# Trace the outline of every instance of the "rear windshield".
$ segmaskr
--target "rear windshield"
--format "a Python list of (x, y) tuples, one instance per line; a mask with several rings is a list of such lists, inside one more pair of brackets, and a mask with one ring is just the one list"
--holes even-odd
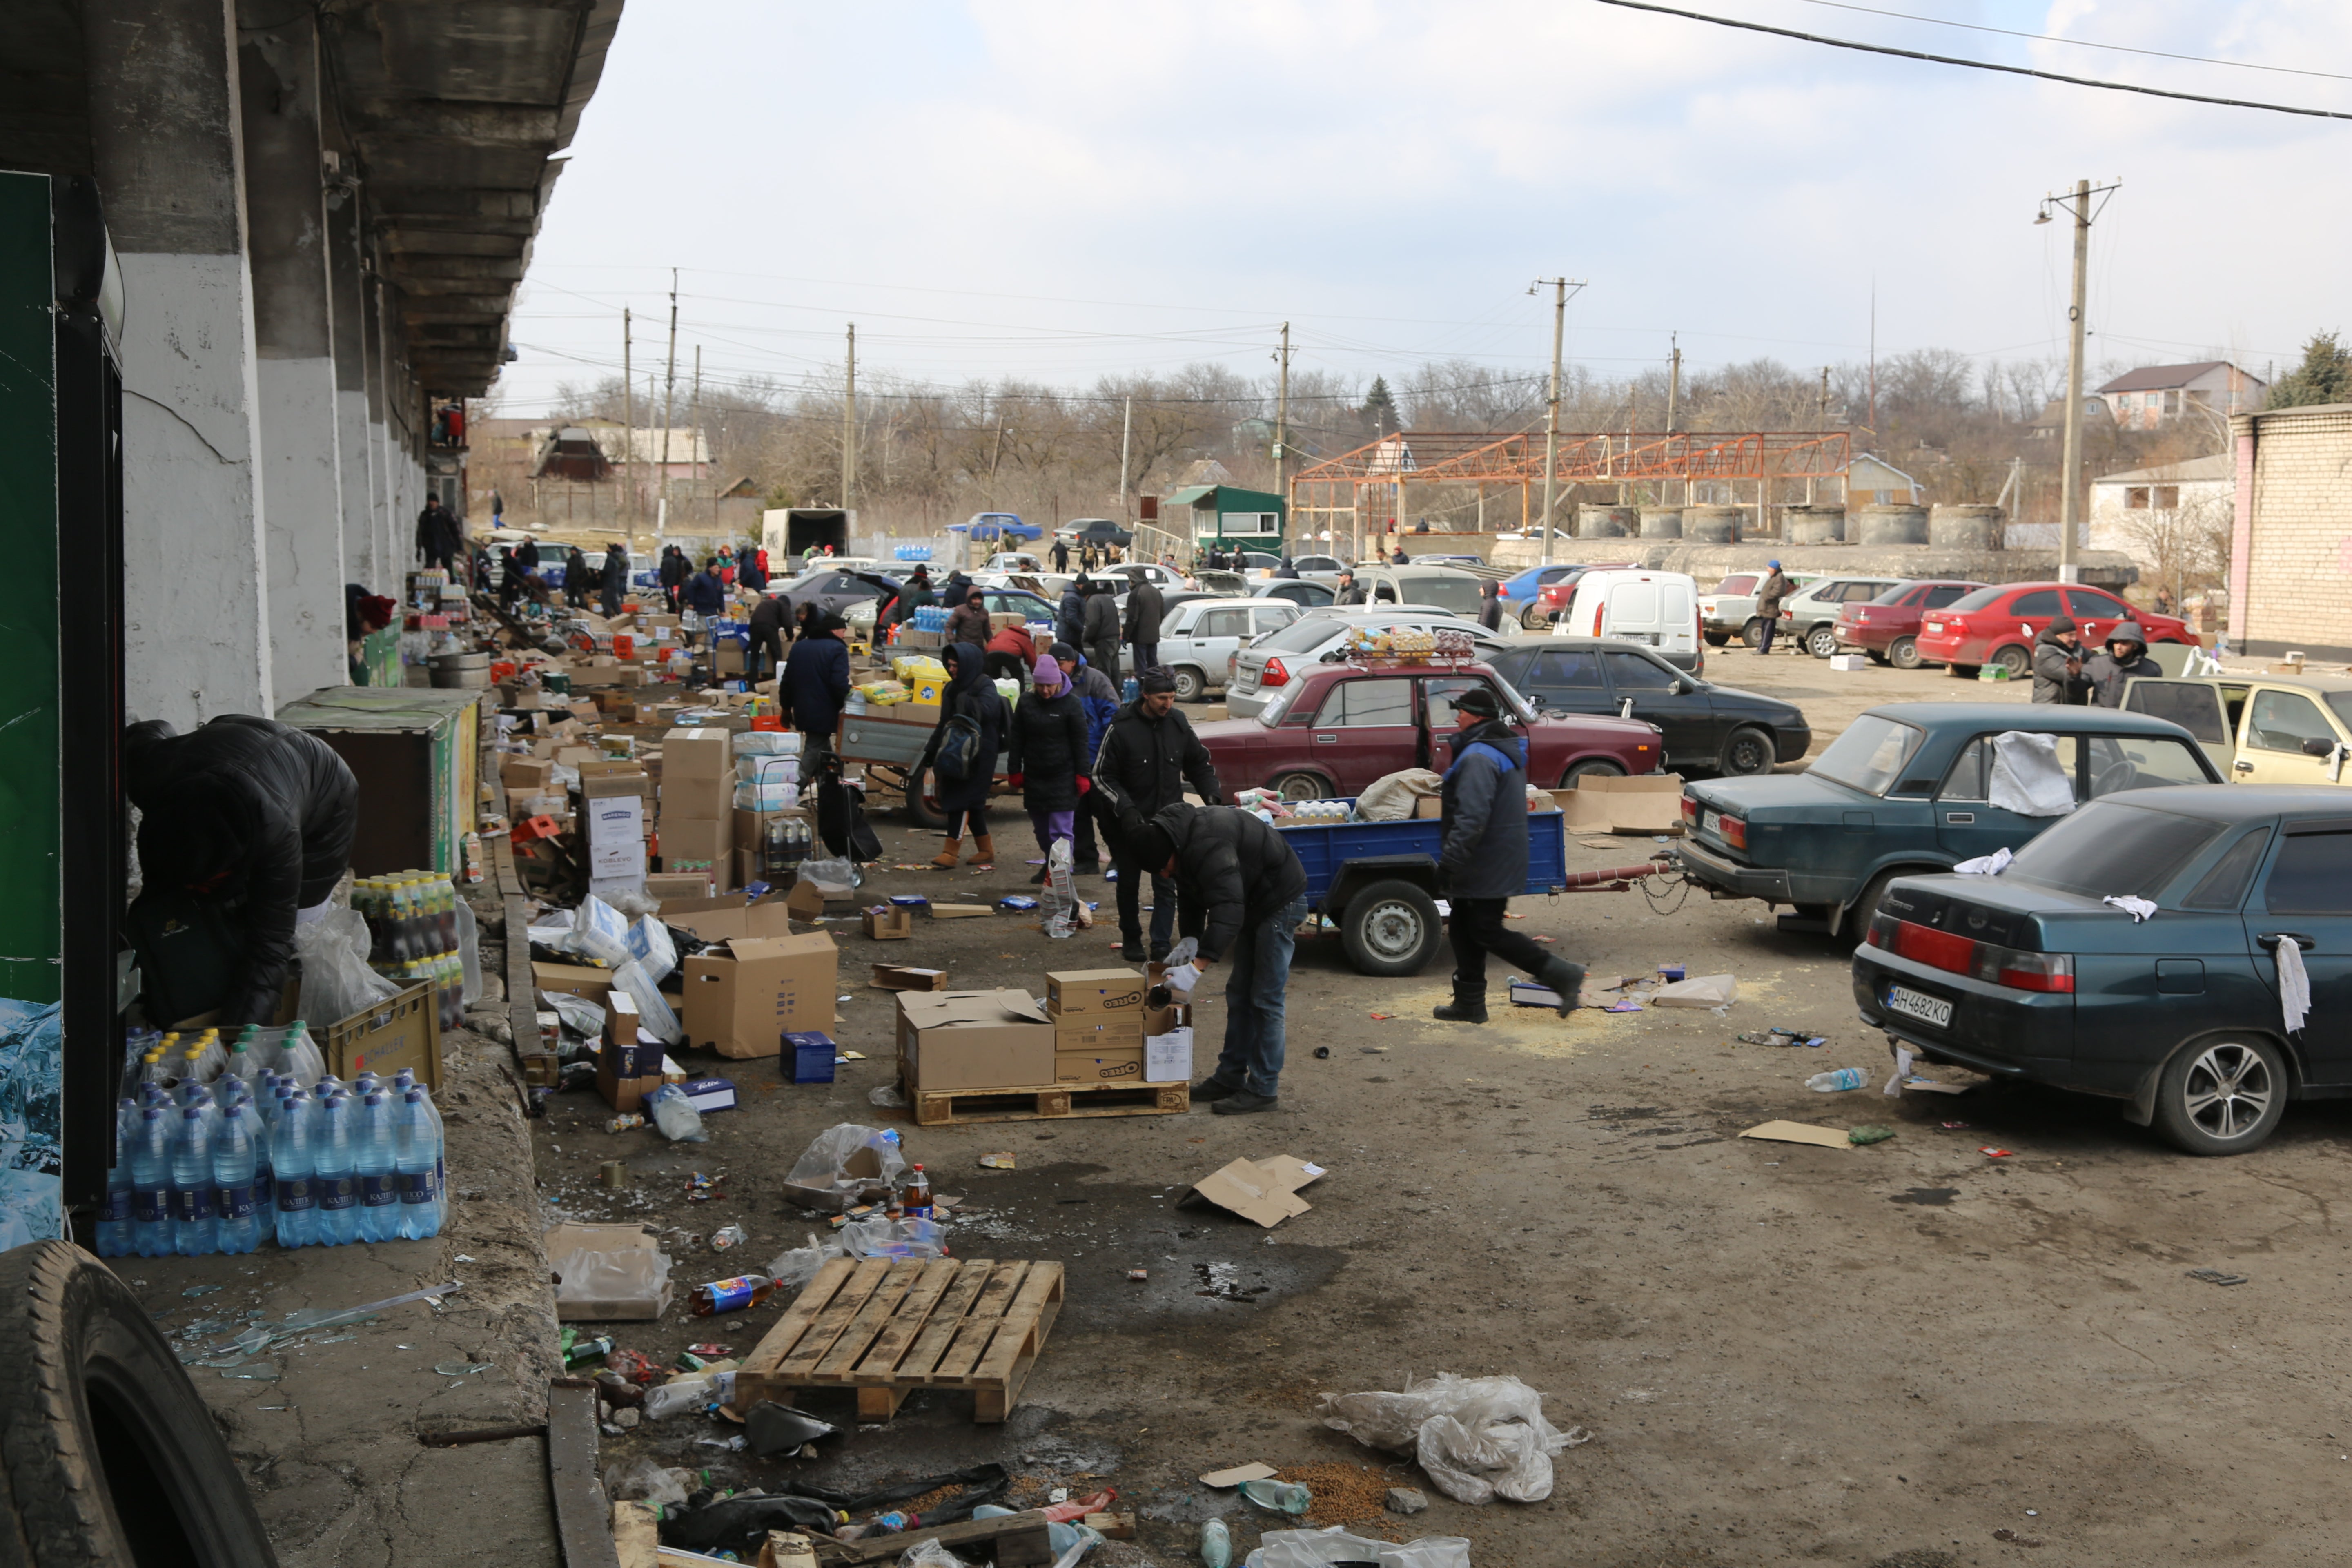
[(1947, 607), (1956, 613), (1967, 613), (1985, 608), (1990, 605), (2008, 590), (1999, 585), (1977, 590), (1954, 602)]
[(1749, 574), (1726, 575), (1717, 584), (1715, 591), (1718, 595), (1740, 595), (1752, 593), (1760, 580), (1757, 575)]
[(1891, 605), (1898, 603), (1916, 586), (1908, 583), (1898, 583), (1884, 590), (1868, 602), (1874, 605)]
[(1345, 629), (1350, 624), (1329, 616), (1310, 616), (1296, 622), (1258, 640), (1255, 647), (1270, 651), (1301, 653), (1318, 648)]
[(1416, 605), (1429, 605), (1475, 617), (1482, 605), (1478, 577), (1448, 573), (1424, 575), (1401, 574), (1398, 582), (1404, 602)]
[(2024, 879), (2090, 899), (2120, 896), (2153, 897), (2225, 829), (2223, 824), (2107, 800), (2090, 803), (2047, 829), (2018, 851), (2003, 875), (2006, 879)]
[(1875, 715), (1865, 715), (1854, 721), (1812, 763), (1807, 772), (1874, 795), (1884, 795), (1925, 740), (1923, 730)]

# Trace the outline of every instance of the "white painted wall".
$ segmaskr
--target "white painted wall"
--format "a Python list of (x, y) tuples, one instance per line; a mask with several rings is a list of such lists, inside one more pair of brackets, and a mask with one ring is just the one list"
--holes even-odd
[(333, 361), (322, 357), (260, 359), (257, 376), (269, 628), (278, 697), (287, 701), (325, 686), (348, 683), (342, 585), (346, 581)]
[(388, 579), (371, 497), (372, 454), (369, 447), (365, 391), (351, 388), (336, 392), (337, 446), (344, 563), (348, 581), (361, 584), (373, 594), (386, 594)]

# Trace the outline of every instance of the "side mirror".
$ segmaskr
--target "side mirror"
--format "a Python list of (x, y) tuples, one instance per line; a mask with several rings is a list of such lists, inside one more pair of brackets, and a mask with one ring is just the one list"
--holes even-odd
[(1672, 689), (1674, 695), (1684, 695), (1691, 693), (1697, 689), (1696, 682), (1687, 678), (1677, 678)]
[(2337, 742), (2323, 738), (2314, 737), (2304, 741), (2302, 748), (2304, 754), (2317, 758), (2326, 758), (2334, 754)]

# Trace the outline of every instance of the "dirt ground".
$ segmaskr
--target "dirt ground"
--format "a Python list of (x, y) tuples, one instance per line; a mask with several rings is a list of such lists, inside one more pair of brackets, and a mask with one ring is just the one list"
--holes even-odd
[[(1229, 1464), (1371, 1466), (1431, 1495), (1427, 1513), (1368, 1521), (1368, 1534), (1467, 1536), (1478, 1565), (1822, 1563), (1895, 1565), (2335, 1562), (2337, 1505), (2311, 1500), (2352, 1475), (2352, 1411), (2334, 1385), (2352, 1255), (2335, 1228), (2352, 1106), (2298, 1105), (2269, 1147), (2232, 1161), (2193, 1161), (2122, 1121), (2112, 1103), (2024, 1087), (1885, 1099), (1885, 1043), (1856, 1023), (1843, 949), (1776, 930), (1760, 906), (1620, 893), (1517, 900), (1527, 926), (1606, 976), (1675, 962), (1738, 979), (1727, 1014), (1498, 1011), (1485, 1028), (1437, 1025), (1447, 964), (1393, 982), (1352, 973), (1334, 936), (1300, 943), (1280, 1112), (1236, 1119), (1193, 1114), (928, 1130), (899, 1121), (909, 1153), (971, 1204), (951, 1232), (957, 1256), (1062, 1259), (1070, 1300), (1009, 1424), (976, 1428), (963, 1396), (917, 1396), (892, 1422), (827, 1441), (822, 1460), (760, 1461), (709, 1446), (733, 1429), (682, 1418), (606, 1439), (606, 1462), (646, 1453), (738, 1485), (911, 1476), (998, 1457), (1036, 1489), (1112, 1485), (1142, 1517), (1139, 1539), (1097, 1555), (1108, 1563), (1194, 1561), (1199, 1521), (1222, 1513), (1241, 1553), (1277, 1521), (1192, 1479)], [(839, 1121), (884, 1121), (866, 1092), (889, 1079), (891, 997), (863, 984), (872, 960), (946, 964), (956, 983), (1041, 984), (1045, 970), (1112, 963), (1110, 931), (1054, 943), (1015, 916), (919, 926), (914, 943), (871, 944), (842, 921), (842, 1044), (867, 1054), (830, 1086), (792, 1087), (769, 1061), (731, 1065), (747, 1108), (710, 1117), (711, 1143), (670, 1146), (649, 1130), (610, 1134), (593, 1093), (563, 1093), (535, 1130), (542, 1196), (574, 1218), (636, 1217), (700, 1234), (740, 1221), (752, 1245), (720, 1256), (669, 1237), (682, 1304), (658, 1323), (615, 1327), (620, 1342), (661, 1357), (702, 1340), (749, 1350), (782, 1304), (709, 1321), (684, 1315), (684, 1287), (751, 1268), (816, 1228), (776, 1196), (777, 1182), (813, 1134)], [(1318, 1394), (1387, 1388), (1437, 1372), (1515, 1374), (1546, 1394), (1551, 1420), (1595, 1434), (1562, 1456), (1549, 1501), (1470, 1508), (1445, 1500), (1406, 1458), (1370, 1451), (1317, 1421)], [(1804, 702), (1821, 744), (1871, 702), (2025, 696), (1929, 672), (1839, 675), (1808, 658), (1716, 657), (1707, 674)], [(1235, 1158), (1287, 1152), (1327, 1165), (1305, 1215), (1269, 1231), (1181, 1199), (1189, 1183)], [(977, 898), (1021, 891), (1030, 868), (1013, 856), (992, 873), (888, 870), (934, 854), (938, 839), (887, 815), (876, 890)], [(1736, 1139), (1771, 1118), (1895, 1130), (1878, 1145), (1830, 1150)], [(1780, 1024), (1827, 1035), (1821, 1049), (1739, 1045), (1733, 1037)], [(1806, 1090), (1808, 1074), (1845, 1065), (1874, 1074), (1872, 1088), (1834, 1097)], [(1636, 838), (1601, 850), (1570, 843), (1572, 867), (1631, 863), (1655, 847)], [(1200, 1071), (1213, 1059), (1223, 1008), (1202, 1005)], [(691, 1172), (725, 1173), (721, 1199), (687, 1203)], [(629, 1162), (627, 1191), (596, 1185), (600, 1161)], [(808, 1408), (847, 1423), (845, 1396), (809, 1394)], [(2231, 1288), (2189, 1278), (2206, 1266), (2250, 1277)], [(979, 1156), (1009, 1149), (1018, 1171), (982, 1170)]]

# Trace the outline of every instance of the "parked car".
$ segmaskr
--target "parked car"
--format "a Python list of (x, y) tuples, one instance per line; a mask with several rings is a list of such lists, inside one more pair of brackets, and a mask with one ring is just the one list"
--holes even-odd
[(984, 569), (991, 572), (1038, 574), (1045, 570), (1043, 557), (1039, 552), (1000, 552), (990, 557)]
[(1386, 774), (1414, 767), (1444, 772), (1452, 763), (1454, 700), (1470, 687), (1487, 687), (1527, 731), (1529, 779), (1539, 787), (1570, 787), (1584, 775), (1652, 773), (1658, 769), (1664, 743), (1655, 726), (1629, 719), (1539, 715), (1489, 667), (1477, 663), (1449, 665), (1351, 659), (1311, 666), (1296, 675), (1255, 717), (1203, 722), (1195, 726), (1227, 788), (1267, 787), (1292, 800), (1355, 796)]
[(1827, 659), (1837, 651), (1836, 622), (1847, 604), (1865, 604), (1898, 584), (1899, 578), (1832, 576), (1813, 582), (1784, 599), (1780, 610), (1779, 637), (1797, 644), (1818, 658)]
[(1255, 717), (1293, 679), (1316, 664), (1355, 629), (1384, 630), (1450, 627), (1473, 633), (1483, 653), (1498, 650), (1503, 645), (1472, 620), (1434, 606), (1404, 605), (1391, 609), (1332, 608), (1307, 613), (1291, 625), (1239, 650), (1228, 673), (1224, 702), (1230, 719)]
[(1616, 571), (1638, 569), (1638, 563), (1580, 563), (1559, 578), (1539, 587), (1531, 605), (1520, 614), (1521, 625), (1530, 631), (1545, 629), (1557, 621), (1572, 597), (1576, 584), (1586, 573), (1593, 571)]
[[(1700, 596), (1702, 629), (1708, 647), (1724, 647), (1736, 637), (1751, 647), (1761, 645), (1761, 620), (1757, 615), (1757, 590), (1769, 573), (1760, 570), (1730, 574), (1720, 579), (1713, 592)], [(1793, 588), (1801, 588), (1819, 579), (1817, 574), (1783, 574)]]
[[(1298, 606), (1282, 602), (1244, 597), (1190, 599), (1168, 612), (1161, 624), (1158, 657), (1175, 680), (1175, 695), (1180, 701), (1203, 700), (1213, 686), (1223, 686), (1229, 677), (1234, 655), (1255, 637), (1288, 626), (1302, 614)], [(1132, 667), (1131, 650), (1122, 658)]]
[(1865, 603), (1849, 600), (1842, 605), (1833, 627), (1836, 647), (1861, 650), (1874, 662), (1903, 669), (1916, 668), (1921, 662), (1916, 638), (1927, 610), (1947, 608), (1962, 597), (1987, 585), (1979, 583), (1950, 580), (1914, 580), (1898, 583)]
[(1335, 556), (1325, 554), (1309, 554), (1292, 557), (1293, 568), (1300, 574), (1302, 578), (1325, 578), (1335, 579), (1346, 567), (1346, 563)]
[(2030, 670), (2032, 646), (2052, 620), (2063, 614), (2076, 621), (2084, 647), (2096, 647), (2121, 620), (2137, 619), (2150, 643), (2177, 643), (2202, 647), (2199, 635), (2183, 620), (2142, 610), (2099, 588), (2044, 582), (1994, 585), (1966, 595), (1945, 609), (1924, 615), (1916, 644), (1922, 662), (1945, 665), (1953, 676), (1974, 677), (1986, 663), (2000, 663), (2015, 678)]
[(832, 614), (845, 615), (853, 606), (867, 605), (869, 615), (883, 601), (895, 596), (902, 590), (899, 578), (877, 573), (844, 571), (825, 566), (804, 574), (781, 586), (771, 586), (770, 595), (787, 601), (789, 616), (796, 627), (803, 606), (814, 602)]
[(1497, 592), (1507, 613), (1533, 631), (1543, 623), (1530, 617), (1535, 615), (1538, 596), (1541, 589), (1585, 569), (1580, 563), (1555, 563), (1528, 569), (1504, 580)]
[(1258, 579), (1238, 572), (1217, 570), (1202, 570), (1194, 574), (1192, 580), (1196, 590), (1223, 596), (1245, 596), (1251, 592)]
[(1364, 590), (1368, 605), (1433, 605), (1475, 622), (1480, 609), (1482, 574), (1454, 565), (1397, 567), (1371, 563), (1354, 568), (1358, 584)]
[(1185, 588), (1187, 584), (1178, 573), (1156, 563), (1122, 563), (1095, 568), (1086, 574), (1091, 580), (1123, 579), (1129, 585), (1138, 581), (1150, 580), (1164, 592)]
[[(1907, 877), (1890, 885), (1853, 961), (1853, 994), (1864, 1020), (1937, 1062), (2124, 1100), (2124, 1116), (2194, 1155), (2238, 1154), (2261, 1145), (2278, 1126), (2288, 1100), (2352, 1095), (2352, 831), (2339, 790), (2305, 786), (2147, 789), (2096, 801), (2035, 837), (2000, 875)], [(2310, 1012), (2299, 1030), (2285, 1027), (2277, 952), (2291, 941), (2309, 982)], [(2156, 910), (2143, 921), (2105, 900), (2146, 899)]]
[(2137, 678), (2126, 682), (2123, 709), (2179, 722), (2196, 738), (2231, 783), (2346, 784), (2344, 759), (2352, 752), (2352, 677), (2288, 675)]
[(2220, 783), (2220, 774), (2186, 730), (2161, 720), (2104, 709), (1987, 703), (1895, 703), (1872, 708), (1858, 718), (1802, 773), (1695, 783), (1685, 789), (1683, 809), (1687, 837), (1670, 851), (1686, 873), (1717, 893), (1793, 906), (1781, 929), (1851, 935), (1866, 927), (1887, 886), (1899, 877), (1935, 871), (2005, 848), (2015, 851), (2057, 820), (1992, 805), (1996, 738), (2013, 731), (2053, 736), (2079, 804), (2124, 791), (2173, 784)]
[(1275, 579), (1258, 583), (1242, 595), (1286, 600), (1304, 609), (1324, 607), (1333, 604), (1337, 591), (1334, 582), (1311, 579)]
[(1703, 671), (1705, 659), (1699, 630), (1696, 584), (1688, 574), (1640, 568), (1595, 568), (1575, 579), (1564, 606), (1553, 627), (1555, 633), (1618, 638), (1650, 646), (1677, 668), (1696, 673)]
[(1784, 700), (1715, 685), (1685, 673), (1646, 647), (1611, 640), (1530, 634), (1509, 638), (1502, 650), (1489, 654), (1486, 661), (1540, 711), (1580, 714), (1625, 714), (1657, 726), (1664, 736), (1666, 768), (1737, 776), (1769, 772), (1776, 763), (1801, 759), (1811, 747), (1811, 731), (1801, 708)]

